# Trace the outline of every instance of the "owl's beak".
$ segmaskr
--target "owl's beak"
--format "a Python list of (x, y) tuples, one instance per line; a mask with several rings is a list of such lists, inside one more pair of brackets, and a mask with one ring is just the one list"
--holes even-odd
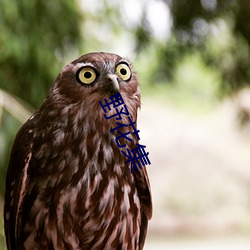
[(115, 93), (119, 93), (120, 89), (117, 76), (114, 74), (108, 74), (107, 77), (108, 81), (111, 85), (112, 91)]

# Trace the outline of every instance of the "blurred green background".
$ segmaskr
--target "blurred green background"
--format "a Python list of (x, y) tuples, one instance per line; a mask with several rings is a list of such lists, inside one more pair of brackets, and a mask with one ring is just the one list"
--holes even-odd
[(154, 215), (149, 224), (149, 231), (145, 249), (201, 249), (205, 246), (218, 249), (228, 246), (233, 247), (228, 249), (249, 249), (250, 219), (250, 122), (250, 66), (250, 2), (243, 0), (194, 0), (152, 0), (124, 1), (104, 0), (82, 1), (0, 0), (0, 173), (0, 249), (5, 249), (2, 212), (6, 170), (12, 145), (16, 132), (34, 110), (40, 106), (54, 80), (64, 65), (85, 53), (92, 51), (114, 52), (130, 58), (139, 77), (142, 95), (142, 108), (140, 112), (138, 125), (141, 131), (141, 137), (150, 154), (151, 165), (147, 167), (151, 182), (154, 206)]

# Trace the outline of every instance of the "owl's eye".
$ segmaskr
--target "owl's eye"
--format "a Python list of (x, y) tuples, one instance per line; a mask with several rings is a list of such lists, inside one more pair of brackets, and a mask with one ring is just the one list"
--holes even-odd
[(126, 63), (121, 63), (117, 65), (116, 70), (116, 71), (121, 78), (125, 81), (129, 80), (131, 76), (131, 71), (129, 67)]
[(91, 67), (82, 67), (84, 68), (80, 68), (77, 73), (77, 77), (78, 81), (81, 81), (79, 82), (87, 85), (91, 84), (96, 80), (97, 76), (96, 71)]

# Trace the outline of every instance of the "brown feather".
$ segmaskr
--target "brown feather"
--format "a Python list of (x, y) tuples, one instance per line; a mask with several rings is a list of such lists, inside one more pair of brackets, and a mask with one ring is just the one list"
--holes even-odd
[[(117, 76), (120, 91), (133, 121), (137, 120), (137, 112), (140, 106), (140, 95), (138, 83), (130, 63), (125, 59), (115, 54), (103, 53), (90, 53), (77, 59), (65, 67), (57, 78), (44, 103), (24, 125), (17, 134), (12, 151), (6, 179), (5, 207), (4, 211), (6, 240), (8, 249), (142, 249), (145, 241), (148, 221), (152, 215), (152, 205), (149, 181), (145, 167), (131, 174), (130, 165), (115, 141), (117, 135), (116, 131), (110, 132), (116, 125), (116, 119), (105, 119), (104, 114), (99, 102), (109, 98), (115, 91), (107, 77), (108, 74), (116, 74), (116, 67), (119, 62), (126, 62), (132, 70), (132, 76), (127, 82)], [(78, 81), (76, 75), (80, 67), (87, 66), (95, 69), (97, 77), (94, 83), (89, 86), (85, 86)], [(136, 137), (132, 135), (132, 141), (125, 140), (127, 147), (132, 150), (138, 142)], [(128, 124), (128, 116), (123, 116), (122, 123)], [(113, 115), (116, 110), (111, 110), (108, 115)]]

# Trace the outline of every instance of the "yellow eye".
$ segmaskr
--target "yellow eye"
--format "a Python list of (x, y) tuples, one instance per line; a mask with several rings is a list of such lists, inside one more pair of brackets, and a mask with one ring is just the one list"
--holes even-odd
[(77, 77), (80, 82), (84, 84), (91, 84), (96, 80), (97, 76), (97, 75), (94, 69), (90, 67), (84, 67), (80, 69), (79, 69), (77, 73)]
[(126, 63), (121, 63), (117, 65), (116, 70), (117, 74), (125, 81), (129, 80), (131, 76), (131, 71), (129, 67)]

